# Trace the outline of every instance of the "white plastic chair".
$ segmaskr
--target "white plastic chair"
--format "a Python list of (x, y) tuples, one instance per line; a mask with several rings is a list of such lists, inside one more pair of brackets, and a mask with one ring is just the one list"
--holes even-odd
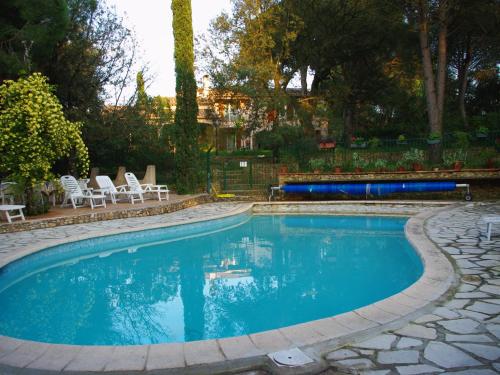
[[(150, 193), (156, 193), (159, 201), (164, 199), (169, 200), (169, 191), (167, 185), (140, 184), (140, 183), (134, 174), (130, 172), (125, 173), (125, 178), (129, 187), (129, 191), (139, 192), (143, 194)], [(162, 198), (162, 194), (166, 195)]]
[[(88, 200), (92, 210), (95, 207), (106, 207), (105, 195), (99, 194), (100, 195), (93, 194), (89, 191), (83, 192), (77, 181), (74, 177), (69, 175), (65, 175), (60, 178), (61, 183), (65, 191), (65, 196), (61, 205), (61, 207), (65, 206), (69, 200), (75, 210), (78, 207), (84, 206), (78, 202)], [(100, 204), (96, 204), (96, 200), (100, 200), (102, 202)]]
[(145, 201), (141, 192), (131, 191), (127, 190), (128, 185), (115, 186), (110, 177), (105, 175), (96, 176), (96, 181), (99, 188), (93, 191), (98, 192), (109, 196), (113, 204), (116, 204), (117, 200), (117, 196), (126, 196), (126, 199), (130, 200), (131, 203), (134, 204), (136, 200), (143, 202)]

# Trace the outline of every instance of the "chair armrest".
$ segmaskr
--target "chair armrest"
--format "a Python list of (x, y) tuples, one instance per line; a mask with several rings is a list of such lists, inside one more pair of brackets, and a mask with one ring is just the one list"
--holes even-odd
[(115, 186), (115, 188), (116, 188), (118, 192), (124, 192), (130, 190), (129, 186), (127, 185), (118, 185), (120, 186)]

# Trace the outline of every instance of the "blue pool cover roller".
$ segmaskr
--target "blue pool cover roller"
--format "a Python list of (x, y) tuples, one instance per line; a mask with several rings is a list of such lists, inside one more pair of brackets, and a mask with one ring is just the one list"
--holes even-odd
[(410, 192), (435, 192), (454, 191), (458, 185), (454, 182), (446, 181), (441, 182), (401, 182), (379, 183), (345, 183), (339, 184), (335, 183), (325, 184), (294, 184), (281, 186), (281, 189), (286, 193), (309, 193), (332, 194), (368, 195), (380, 196), (393, 193)]

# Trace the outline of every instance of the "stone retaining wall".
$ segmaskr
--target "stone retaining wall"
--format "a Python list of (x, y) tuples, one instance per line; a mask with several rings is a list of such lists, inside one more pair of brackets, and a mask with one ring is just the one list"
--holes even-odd
[(154, 206), (116, 210), (93, 212), (81, 214), (77, 212), (71, 216), (59, 217), (15, 222), (11, 224), (5, 223), (0, 224), (0, 233), (16, 232), (48, 228), (66, 225), (79, 224), (109, 220), (158, 215), (172, 212), (205, 203), (211, 202), (212, 198), (206, 194), (203, 194), (175, 202), (167, 202)]

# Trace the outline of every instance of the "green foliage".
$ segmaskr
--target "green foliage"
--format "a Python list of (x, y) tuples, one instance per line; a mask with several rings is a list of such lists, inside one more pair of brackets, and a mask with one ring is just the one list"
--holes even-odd
[(403, 153), (401, 158), (406, 166), (408, 166), (414, 163), (423, 163), (425, 160), (425, 154), (423, 150), (415, 148), (413, 148)]
[(175, 133), (174, 137), (175, 147), (175, 163), (177, 187), (177, 191), (181, 193), (196, 192), (201, 182), (201, 176), (198, 169), (200, 163), (198, 142), (199, 128), (197, 121), (198, 107), (196, 98), (197, 91), (194, 70), (193, 32), (192, 28), (191, 5), (190, 0), (173, 0), (171, 6), (173, 14), (173, 25), (175, 52), (176, 92)]
[(320, 171), (324, 170), (327, 165), (326, 161), (322, 158), (311, 158), (308, 163), (310, 167), (311, 170), (316, 171)]
[(360, 168), (362, 169), (367, 167), (369, 163), (369, 161), (364, 158), (358, 153), (357, 152), (353, 152), (352, 155), (352, 164), (354, 168)]
[(0, 173), (24, 179), (27, 188), (32, 188), (42, 181), (46, 181), (52, 178), (52, 168), (57, 160), (75, 155), (78, 170), (83, 176), (87, 173), (89, 165), (88, 152), (81, 135), (81, 124), (68, 121), (63, 114), (61, 105), (53, 93), (45, 77), (37, 73), (26, 78), (22, 78), (17, 81), (6, 81), (0, 88)]
[(0, 82), (6, 79), (16, 79), (21, 71), (27, 72), (46, 69), (51, 62), (50, 58), (57, 45), (63, 38), (68, 26), (69, 20), (67, 1), (63, 0), (3, 0), (0, 5)]

